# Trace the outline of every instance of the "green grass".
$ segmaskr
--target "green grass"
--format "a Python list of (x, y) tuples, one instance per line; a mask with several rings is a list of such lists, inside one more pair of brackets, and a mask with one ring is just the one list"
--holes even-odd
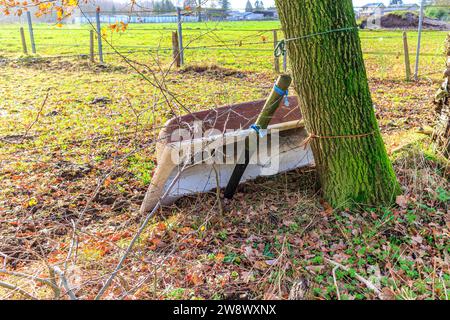
[[(213, 108), (221, 105), (265, 98), (274, 80), (271, 32), (261, 34), (254, 30), (279, 28), (275, 22), (220, 23), (217, 30), (196, 38), (202, 31), (189, 29), (215, 27), (211, 24), (185, 24), (186, 41), (194, 39), (192, 46), (213, 45), (245, 37), (247, 42), (260, 42), (262, 34), (268, 37), (262, 51), (246, 50), (186, 50), (186, 68), (166, 73), (171, 52), (160, 52), (161, 71), (151, 54), (136, 53), (128, 57), (150, 65), (150, 70), (138, 65), (146, 77), (163, 82), (174, 96), (165, 101), (160, 92), (117, 57), (106, 55), (107, 68), (79, 58), (41, 59), (22, 57), (17, 24), (0, 27), (0, 215), (7, 227), (0, 229), (0, 251), (28, 254), (23, 245), (13, 241), (19, 235), (30, 237), (26, 245), (32, 245), (43, 230), (66, 230), (66, 235), (44, 233), (52, 243), (44, 246), (52, 264), (66, 258), (72, 232), (71, 217), (82, 211), (101, 181), (100, 195), (90, 203), (86, 215), (86, 233), (80, 234), (80, 249), (84, 256), (78, 263), (84, 281), (96, 284), (99, 276), (109, 273), (125, 244), (129, 243), (140, 221), (139, 206), (157, 163), (154, 140), (165, 121), (177, 114)], [(446, 298), (450, 285), (448, 272), (435, 271), (432, 257), (442, 257), (449, 250), (443, 221), (450, 194), (444, 184), (437, 183), (438, 161), (431, 152), (417, 158), (402, 160), (400, 152), (393, 160), (397, 163), (404, 187), (419, 191), (419, 197), (406, 208), (379, 208), (348, 212), (325, 213), (319, 202), (312, 177), (296, 172), (247, 184), (242, 194), (220, 214), (214, 194), (184, 199), (176, 206), (163, 209), (139, 243), (143, 255), (134, 256), (121, 275), (131, 286), (137, 281), (136, 274), (151, 275), (149, 284), (135, 294), (140, 298), (214, 298), (229, 297), (230, 286), (248, 287), (250, 297), (263, 298), (265, 293), (280, 289), (282, 298), (295, 279), (305, 275), (311, 282), (311, 298), (335, 299), (336, 295), (331, 266), (326, 264), (326, 256), (339, 260), (351, 269), (347, 271), (335, 270), (342, 299), (367, 299), (375, 296), (354, 277), (356, 273), (391, 289), (396, 298)], [(371, 90), (382, 132), (389, 151), (417, 139), (417, 128), (435, 122), (431, 100), (441, 78), (439, 73), (418, 82), (404, 83), (401, 31), (360, 31)], [(44, 25), (35, 25), (38, 56), (88, 53), (88, 30), (67, 26), (61, 29)], [(132, 26), (124, 35), (113, 35), (113, 44), (120, 46), (170, 46), (170, 31), (149, 31), (144, 28), (175, 28), (173, 24)], [(421, 62), (421, 72), (440, 72), (445, 61), (442, 54), (445, 32), (425, 32)], [(405, 252), (404, 248), (412, 243), (411, 235), (420, 235), (427, 248), (421, 262), (411, 263), (412, 252)], [(153, 277), (153, 268), (144, 257), (151, 256), (153, 262), (163, 258), (173, 245), (180, 245), (172, 258), (161, 263), (160, 275)], [(254, 260), (245, 256), (242, 249), (244, 243), (260, 253)], [(205, 277), (204, 287), (185, 277), (194, 273)], [(87, 298), (98, 289), (84, 286), (78, 294)], [(25, 273), (36, 274), (37, 263), (22, 265)], [(78, 166), (90, 166), (91, 171), (66, 175), (67, 170), (76, 171)], [(31, 216), (37, 224), (37, 233), (31, 234), (27, 223)], [(199, 269), (199, 256), (208, 257), (200, 265), (210, 265), (212, 272)], [(284, 259), (281, 265), (270, 266), (265, 262), (280, 258)], [(172, 221), (169, 228), (158, 228), (158, 221)], [(410, 46), (414, 47), (416, 33), (410, 32)], [(269, 211), (276, 211), (277, 222), (267, 216)], [(373, 267), (378, 265), (382, 275), (373, 274)], [(20, 60), (2, 62), (1, 57)], [(21, 141), (21, 135), (28, 131), (27, 139)], [(92, 103), (103, 96), (104, 103)], [(49, 95), (39, 114), (48, 89)], [(428, 166), (416, 168), (422, 161)], [(322, 252), (325, 247), (335, 251)], [(104, 182), (101, 178), (110, 173)]]
[[(205, 61), (223, 66), (241, 70), (258, 71), (270, 71), (273, 67), (273, 39), (272, 30), (280, 28), (279, 23), (274, 21), (268, 22), (251, 22), (185, 23), (183, 35), (184, 43), (186, 47), (185, 60), (190, 63), (201, 63)], [(384, 78), (395, 76), (402, 78), (404, 73), (402, 31), (373, 31), (361, 30), (360, 34), (367, 64), (372, 76)], [(166, 64), (171, 60), (171, 32), (176, 29), (176, 24), (140, 24), (130, 25), (127, 31), (123, 33), (114, 33), (108, 32), (106, 38), (118, 51), (124, 52), (160, 48), (158, 58)], [(66, 25), (60, 28), (53, 25), (37, 24), (34, 28), (37, 52), (41, 56), (76, 55), (87, 55), (89, 51), (89, 25), (78, 26)], [(421, 64), (421, 72), (425, 74), (435, 72), (435, 66), (443, 62), (443, 45), (447, 32), (425, 31), (423, 36)], [(11, 58), (16, 58), (22, 55), (18, 24), (3, 25), (0, 29), (0, 56)], [(414, 64), (415, 50), (417, 39), (417, 32), (409, 31), (409, 38), (411, 59)], [(105, 62), (117, 62), (118, 58), (114, 55), (109, 55), (114, 51), (108, 44), (104, 42)], [(130, 58), (149, 61), (149, 54), (141, 52), (130, 54)], [(242, 40), (243, 46), (236, 46)], [(280, 30), (278, 38), (283, 38)], [(198, 48), (205, 47), (216, 46), (216, 48)], [(104, 25), (105, 30), (109, 27)], [(244, 43), (253, 43), (248, 45)]]

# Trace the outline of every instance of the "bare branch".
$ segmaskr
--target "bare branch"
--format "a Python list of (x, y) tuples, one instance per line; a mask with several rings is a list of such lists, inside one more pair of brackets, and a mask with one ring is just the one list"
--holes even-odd
[(53, 266), (54, 271), (57, 273), (60, 278), (62, 282), (63, 287), (66, 289), (66, 292), (69, 296), (71, 300), (78, 300), (78, 299), (73, 292), (64, 274), (59, 267), (55, 266), (54, 268)]
[[(366, 285), (366, 287), (375, 292), (380, 299), (382, 299), (381, 292), (381, 290), (373, 284), (373, 283), (359, 275), (360, 274), (355, 273), (355, 278), (357, 279), (365, 285)], [(350, 270), (349, 268), (330, 259), (326, 258), (325, 257), (325, 261), (345, 271), (349, 272)]]
[(17, 292), (26, 297), (33, 300), (37, 300), (39, 299), (35, 297), (29, 293), (22, 289), (14, 285), (1, 281), (0, 282), (0, 287), (3, 287), (10, 290)]

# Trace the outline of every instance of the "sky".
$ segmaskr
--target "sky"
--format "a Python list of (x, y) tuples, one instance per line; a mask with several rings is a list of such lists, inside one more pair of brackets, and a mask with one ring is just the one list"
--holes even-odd
[[(357, 6), (362, 6), (368, 3), (378, 2), (382, 2), (387, 5), (389, 4), (389, 0), (353, 0), (354, 5)], [(233, 8), (245, 8), (245, 3), (246, 5), (247, 0), (231, 0), (231, 1)], [(270, 6), (274, 4), (274, 0), (263, 0), (264, 3), (266, 7)], [(421, 1), (419, 0), (407, 0), (403, 2), (406, 3), (417, 3)], [(251, 0), (249, 0), (253, 3), (255, 1)]]

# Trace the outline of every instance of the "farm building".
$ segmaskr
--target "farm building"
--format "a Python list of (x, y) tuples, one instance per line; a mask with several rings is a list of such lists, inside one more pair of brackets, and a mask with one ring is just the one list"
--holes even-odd
[(377, 3), (370, 3), (363, 6), (359, 14), (360, 17), (365, 17), (370, 16), (374, 14), (382, 14), (383, 9), (385, 9), (385, 5), (383, 3), (379, 2)]
[(361, 8), (361, 10), (357, 13), (357, 17), (368, 17), (374, 15), (382, 15), (393, 12), (398, 11), (418, 11), (419, 9), (419, 5), (415, 4), (399, 4), (386, 6), (382, 3), (380, 2), (378, 3), (371, 3), (367, 4)]

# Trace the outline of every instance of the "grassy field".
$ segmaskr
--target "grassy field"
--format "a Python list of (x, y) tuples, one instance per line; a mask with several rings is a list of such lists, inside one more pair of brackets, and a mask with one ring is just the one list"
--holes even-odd
[[(219, 23), (184, 23), (183, 41), (186, 48), (186, 61), (190, 63), (201, 63), (205, 61), (225, 67), (257, 72), (273, 70), (273, 37), (272, 30), (281, 28), (278, 22), (247, 22), (241, 23), (221, 22)], [(108, 31), (107, 25), (103, 27), (107, 41), (119, 51), (124, 53), (133, 52), (127, 55), (137, 59), (146, 59), (157, 54), (159, 59), (167, 64), (171, 59), (171, 33), (177, 28), (176, 24), (150, 24), (148, 25), (131, 25), (126, 32), (117, 33)], [(368, 68), (374, 77), (389, 78), (396, 77), (400, 79), (404, 79), (403, 44), (401, 31), (371, 31), (361, 30), (360, 34)], [(41, 56), (78, 55), (89, 55), (89, 26), (77, 26), (67, 25), (61, 28), (55, 26), (39, 24), (35, 26), (34, 30), (37, 52)], [(421, 74), (436, 74), (436, 66), (442, 63), (446, 32), (426, 31), (423, 36)], [(3, 25), (0, 29), (0, 55), (8, 58), (20, 56), (22, 51), (19, 33), (19, 25)], [(411, 59), (414, 64), (417, 39), (417, 31), (408, 31)], [(113, 50), (108, 44), (104, 42), (105, 61), (110, 62), (118, 60)], [(145, 50), (153, 50), (150, 54)], [(31, 51), (29, 42), (27, 48)], [(283, 37), (279, 31), (279, 38)]]
[[(185, 24), (185, 43), (194, 49), (186, 51), (186, 66), (178, 70), (169, 66), (171, 50), (136, 52), (127, 51), (170, 47), (171, 24), (131, 26), (124, 34), (107, 35), (107, 39), (130, 60), (126, 63), (116, 55), (107, 55), (103, 66), (79, 57), (45, 58), (61, 55), (88, 54), (89, 28), (34, 26), (38, 56), (33, 58), (22, 56), (17, 25), (1, 25), (0, 34), (0, 253), (7, 255), (7, 269), (50, 278), (47, 265), (68, 266), (66, 274), (78, 298), (92, 298), (114, 267), (142, 220), (138, 209), (156, 166), (154, 141), (162, 124), (175, 115), (227, 104), (264, 98), (268, 93), (276, 76), (273, 71), (272, 36), (271, 30), (280, 27), (275, 22), (249, 23)], [(448, 165), (433, 152), (429, 137), (417, 132), (434, 124), (434, 107), (431, 101), (442, 77), (445, 32), (425, 32), (419, 82), (404, 82), (402, 31), (360, 31), (371, 91), (383, 136), (405, 193), (403, 201), (394, 207), (366, 208), (344, 212), (331, 210), (316, 194), (314, 172), (299, 171), (246, 184), (234, 201), (220, 205), (213, 193), (181, 200), (176, 205), (162, 209), (146, 230), (106, 298), (217, 299), (286, 298), (292, 285), (301, 278), (310, 283), (307, 297), (313, 299), (362, 299), (381, 298), (358, 281), (357, 274), (377, 284), (385, 299), (448, 299), (450, 284), (449, 257), (449, 218)], [(0, 280), (18, 285), (40, 298), (53, 298), (53, 292), (45, 285), (0, 272)], [(337, 270), (335, 274), (327, 259), (337, 261), (349, 268), (348, 272)], [(0, 298), (18, 298), (21, 294), (0, 288)], [(417, 33), (409, 32), (412, 63)], [(157, 86), (164, 86), (172, 96), (166, 101)], [(240, 40), (257, 44), (237, 46)], [(70, 250), (74, 238), (77, 244), (75, 253)], [(72, 221), (80, 223), (74, 232)], [(105, 52), (113, 50), (105, 44)]]

